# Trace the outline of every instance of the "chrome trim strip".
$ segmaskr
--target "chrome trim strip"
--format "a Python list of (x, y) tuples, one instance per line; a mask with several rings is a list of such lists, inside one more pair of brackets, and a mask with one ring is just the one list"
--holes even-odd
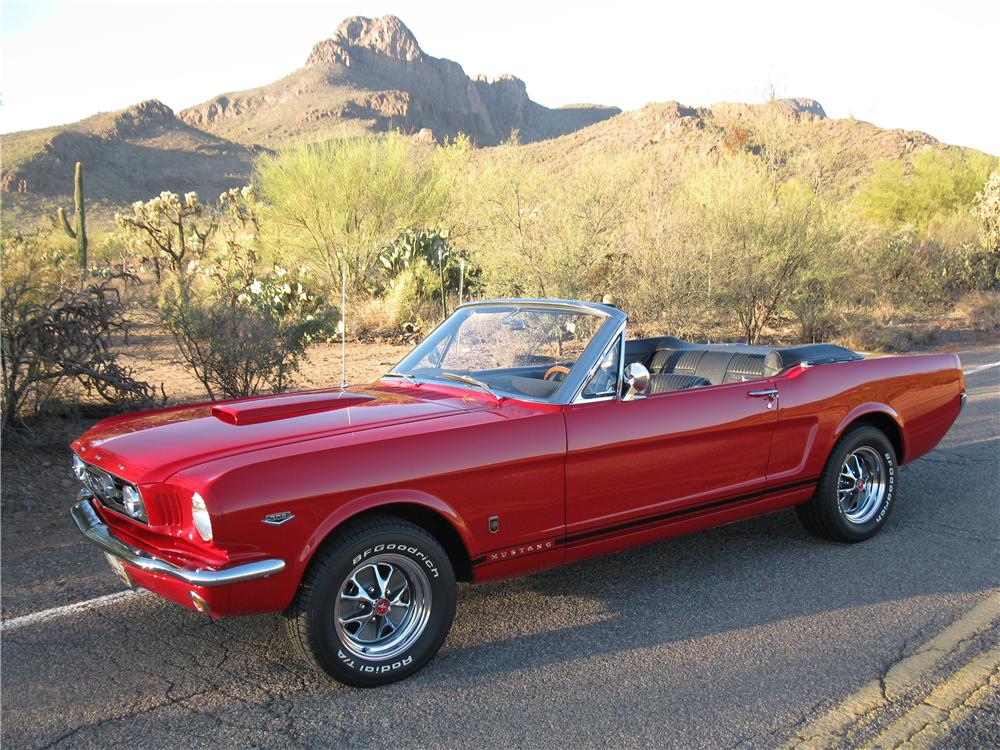
[(210, 587), (242, 582), (270, 576), (281, 572), (285, 567), (285, 561), (278, 559), (269, 559), (216, 570), (206, 569), (186, 569), (129, 546), (113, 534), (107, 525), (103, 523), (87, 499), (73, 505), (70, 513), (80, 532), (90, 541), (107, 553), (142, 571), (165, 575), (195, 586)]
[(495, 299), (470, 301), (458, 306), (455, 310), (471, 307), (496, 305), (501, 306), (545, 306), (573, 310), (584, 310), (611, 318), (618, 321), (624, 321), (627, 317), (625, 313), (617, 308), (602, 304), (573, 300), (541, 298), (499, 298)]
[[(588, 403), (621, 398), (622, 390), (622, 379), (624, 367), (625, 331), (627, 321), (622, 321), (606, 346), (590, 367), (569, 403), (573, 404), (580, 403)], [(621, 348), (619, 356), (619, 367), (615, 394), (598, 396), (591, 398), (583, 398), (583, 391), (594, 376), (605, 356), (620, 340)]]

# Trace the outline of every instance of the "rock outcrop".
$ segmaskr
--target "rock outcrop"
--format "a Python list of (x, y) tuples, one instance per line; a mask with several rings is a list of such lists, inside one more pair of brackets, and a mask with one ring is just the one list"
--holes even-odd
[(509, 138), (515, 130), (523, 141), (534, 141), (567, 133), (619, 113), (618, 109), (599, 106), (549, 109), (530, 100), (524, 82), (512, 76), (470, 78), (458, 63), (424, 53), (411, 31), (394, 15), (380, 18), (351, 17), (342, 22), (331, 37), (316, 44), (301, 69), (272, 84), (252, 91), (226, 94), (180, 113), (181, 119), (190, 124), (245, 143), (280, 142), (308, 134), (336, 133), (348, 128), (376, 131), (395, 129), (414, 134), (429, 129), (438, 141), (464, 133), (479, 145), (493, 145)]

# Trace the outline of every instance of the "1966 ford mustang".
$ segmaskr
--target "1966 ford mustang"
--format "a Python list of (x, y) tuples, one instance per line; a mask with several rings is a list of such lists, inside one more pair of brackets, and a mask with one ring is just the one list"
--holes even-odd
[(692, 344), (670, 336), (628, 340), (625, 314), (613, 307), (573, 301), (505, 300), (463, 304), (390, 372), (368, 387), (311, 391), (164, 409), (104, 420), (74, 442), (74, 471), (85, 486), (71, 516), (85, 536), (101, 548), (122, 580), (214, 617), (281, 610), (294, 646), (310, 663), (350, 686), (375, 686), (411, 675), (432, 659), (450, 628), (455, 608), (455, 580), (476, 582), (516, 575), (792, 506), (809, 532), (827, 539), (858, 543), (882, 528), (898, 496), (898, 466), (930, 451), (953, 424), (966, 397), (959, 359), (949, 354), (868, 359), (828, 343), (786, 348)]

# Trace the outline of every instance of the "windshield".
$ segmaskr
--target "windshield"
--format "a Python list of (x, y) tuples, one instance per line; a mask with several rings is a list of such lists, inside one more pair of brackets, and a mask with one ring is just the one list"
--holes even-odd
[(568, 376), (607, 318), (591, 310), (525, 305), (490, 305), (459, 309), (389, 373), (386, 377), (399, 377), (418, 382), (432, 380), (490, 391), (497, 395), (524, 397), (535, 400), (549, 400)]

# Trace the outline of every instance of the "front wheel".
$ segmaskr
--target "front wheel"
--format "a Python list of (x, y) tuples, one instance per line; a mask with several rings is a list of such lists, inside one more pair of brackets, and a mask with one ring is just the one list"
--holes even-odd
[(390, 516), (372, 515), (346, 528), (320, 550), (307, 571), (293, 604), (285, 613), (286, 628), (295, 649), (310, 663), (344, 684), (359, 687), (375, 687), (407, 677), (422, 668), (437, 652), (449, 631), (455, 611), (455, 578), (449, 558), (437, 541), (420, 527)]
[(875, 427), (859, 426), (848, 431), (836, 444), (820, 477), (815, 494), (808, 502), (795, 508), (804, 527), (814, 535), (834, 541), (859, 542), (869, 538), (878, 532), (885, 523), (894, 504), (898, 473), (894, 448), (884, 433)]

